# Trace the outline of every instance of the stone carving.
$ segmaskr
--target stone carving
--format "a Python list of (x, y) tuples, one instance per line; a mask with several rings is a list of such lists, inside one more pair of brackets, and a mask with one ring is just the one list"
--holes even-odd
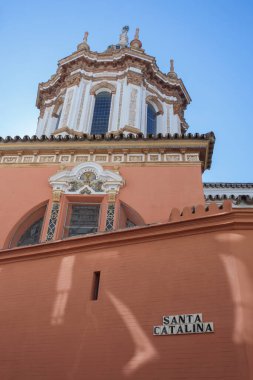
[(130, 98), (129, 113), (129, 125), (131, 126), (135, 126), (136, 110), (137, 93), (137, 89), (132, 89)]
[(181, 155), (179, 154), (166, 154), (165, 156), (165, 160), (168, 161), (172, 161), (174, 162), (181, 161)]
[(75, 162), (85, 162), (89, 161), (89, 156), (87, 155), (82, 155), (84, 156), (79, 155), (75, 157)]
[(122, 155), (114, 155), (113, 157), (113, 161), (116, 162), (122, 162), (124, 160), (124, 156)]
[(119, 45), (122, 47), (127, 47), (128, 45), (128, 36), (127, 34), (129, 30), (129, 27), (128, 26), (124, 26), (122, 29), (122, 31), (119, 38)]
[(96, 155), (95, 157), (95, 161), (97, 161), (106, 162), (107, 160), (107, 155)]
[(141, 155), (129, 155), (128, 157), (128, 161), (130, 162), (134, 162), (143, 161), (143, 156)]
[(142, 74), (139, 74), (132, 71), (128, 71), (127, 76), (127, 83), (130, 84), (130, 83), (135, 85), (140, 86), (143, 84), (143, 78)]
[(150, 155), (149, 156), (149, 161), (159, 161), (159, 155), (152, 154)]
[(103, 81), (95, 85), (91, 88), (90, 93), (91, 95), (95, 95), (98, 90), (104, 88), (108, 89), (112, 94), (115, 94), (116, 92), (116, 87), (110, 83), (105, 81)]
[(62, 121), (61, 125), (64, 127), (65, 126), (66, 126), (68, 119), (70, 109), (73, 96), (74, 90), (73, 88), (72, 90), (70, 90), (67, 96), (66, 103), (66, 105)]
[(24, 163), (29, 163), (33, 162), (34, 158), (34, 156), (23, 156), (22, 161)]
[(123, 90), (123, 83), (121, 83), (120, 93), (119, 104), (118, 116), (117, 125), (117, 129), (119, 129), (120, 125), (121, 112), (122, 106)]
[(194, 162), (198, 162), (199, 161), (199, 157), (197, 153), (193, 153), (195, 154), (186, 154), (185, 157), (186, 161)]
[(18, 160), (18, 156), (5, 156), (4, 158), (3, 156), (2, 162), (5, 163), (16, 163)]
[(146, 103), (154, 103), (156, 106), (158, 110), (157, 114), (161, 114), (162, 115), (164, 113), (162, 104), (158, 99), (157, 97), (150, 95), (146, 97)]
[(71, 158), (70, 155), (61, 155), (60, 158), (60, 160), (58, 161), (63, 162), (69, 162)]
[(97, 192), (102, 192), (102, 187), (103, 183), (104, 182), (96, 178), (96, 175), (92, 172), (85, 172), (80, 178), (80, 180), (77, 180), (69, 182), (70, 187), (69, 185), (68, 191), (71, 192), (76, 192), (80, 189), (82, 188), (84, 189), (79, 192), (82, 194), (90, 194), (91, 190), (90, 189), (88, 193), (87, 191), (88, 187), (94, 190), (94, 192), (99, 193)]
[(84, 103), (84, 99), (86, 90), (86, 84), (85, 84), (83, 89), (80, 103), (78, 114), (77, 118), (76, 129), (79, 130), (80, 123), (83, 107)]
[(39, 162), (45, 163), (50, 162), (54, 162), (55, 160), (55, 156), (40, 156), (39, 158)]
[(104, 170), (99, 164), (95, 163), (81, 163), (69, 171), (63, 171), (56, 174), (49, 179), (49, 181), (54, 190), (60, 190), (65, 193), (70, 194), (80, 194), (113, 193), (117, 194), (121, 186), (123, 186), (123, 180), (120, 175), (110, 171)]

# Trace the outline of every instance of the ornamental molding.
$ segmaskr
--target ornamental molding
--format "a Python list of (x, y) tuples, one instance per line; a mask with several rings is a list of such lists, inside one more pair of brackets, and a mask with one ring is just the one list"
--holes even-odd
[[(83, 74), (73, 72), (80, 69), (91, 73), (91, 78), (93, 73), (114, 72), (118, 72), (127, 70), (129, 71), (123, 75), (127, 77), (128, 82), (133, 84), (140, 85), (146, 80), (155, 85), (164, 95), (173, 96), (175, 92), (184, 107), (190, 103), (191, 99), (181, 79), (172, 80), (165, 74), (160, 71), (155, 62), (154, 58), (143, 53), (137, 52), (127, 48), (115, 53), (110, 53), (78, 52), (73, 54), (65, 59), (59, 61), (59, 67), (55, 75), (54, 74), (48, 82), (40, 83), (38, 92), (37, 103), (38, 109), (42, 106), (44, 96), (48, 99), (60, 88), (72, 85), (78, 85)], [(130, 67), (140, 70), (142, 74), (129, 70)]]
[(122, 186), (124, 185), (124, 181), (122, 177), (118, 174), (108, 170), (104, 170), (100, 164), (87, 162), (77, 165), (69, 171), (63, 171), (56, 174), (49, 178), (49, 185), (53, 188), (53, 192), (60, 191), (66, 194), (117, 194)]
[(96, 95), (97, 92), (101, 89), (107, 89), (113, 94), (117, 93), (116, 92), (116, 87), (112, 84), (108, 82), (104, 81), (101, 82), (95, 85), (91, 88), (90, 93), (92, 95)]
[(162, 104), (158, 99), (157, 97), (150, 95), (146, 97), (146, 103), (149, 104), (154, 104), (156, 107), (158, 111), (157, 110), (157, 115), (163, 115), (163, 113), (164, 113)]
[(59, 97), (56, 101), (52, 112), (52, 116), (58, 118), (59, 116), (59, 109), (64, 102), (64, 98), (63, 97)]

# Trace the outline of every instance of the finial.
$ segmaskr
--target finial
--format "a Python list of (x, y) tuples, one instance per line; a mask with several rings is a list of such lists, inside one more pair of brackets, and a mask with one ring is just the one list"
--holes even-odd
[(169, 77), (172, 78), (177, 78), (177, 75), (174, 70), (174, 59), (170, 59), (170, 70), (168, 74)]
[(83, 41), (87, 42), (88, 37), (89, 33), (86, 31), (84, 34), (84, 36)]
[(83, 41), (82, 43), (78, 44), (77, 49), (78, 50), (90, 50), (90, 48), (87, 42), (88, 37), (89, 33), (86, 31), (84, 34)]
[(142, 45), (141, 41), (139, 39), (139, 28), (136, 28), (135, 35), (134, 34), (134, 39), (131, 41), (130, 46), (135, 49), (141, 49)]
[(139, 28), (136, 28), (134, 39), (139, 39)]
[(174, 59), (170, 59), (170, 72), (174, 72)]
[(129, 30), (129, 26), (125, 26), (122, 28), (122, 32), (119, 37), (119, 43), (120, 47), (127, 47), (128, 45), (128, 36), (127, 34)]

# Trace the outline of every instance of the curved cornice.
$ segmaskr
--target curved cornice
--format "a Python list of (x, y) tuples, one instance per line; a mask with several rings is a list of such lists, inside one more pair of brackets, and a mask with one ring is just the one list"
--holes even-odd
[[(49, 95), (56, 90), (68, 85), (70, 84), (65, 82), (78, 70), (85, 70), (90, 73), (97, 72), (106, 72), (125, 71), (127, 68), (134, 67), (140, 70), (144, 80), (153, 83), (165, 93), (177, 91), (185, 108), (190, 103), (191, 99), (181, 79), (175, 78), (171, 78), (167, 75), (161, 72), (157, 66), (155, 58), (144, 53), (130, 48), (125, 48), (115, 52), (105, 53), (101, 53), (86, 51), (78, 51), (63, 59), (58, 62), (58, 68), (56, 74), (51, 77), (47, 82), (43, 82), (39, 84), (36, 106), (40, 109), (43, 93)], [(101, 77), (102, 82), (105, 79)]]

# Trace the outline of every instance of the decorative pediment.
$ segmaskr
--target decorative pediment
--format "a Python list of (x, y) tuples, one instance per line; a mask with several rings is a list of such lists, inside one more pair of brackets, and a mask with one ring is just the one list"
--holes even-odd
[(60, 136), (60, 135), (64, 137), (64, 136), (68, 135), (73, 136), (77, 135), (78, 136), (82, 136), (83, 134), (83, 133), (76, 131), (67, 127), (62, 127), (62, 128), (55, 130), (53, 133), (54, 136)]
[(104, 170), (99, 164), (93, 163), (81, 163), (69, 171), (63, 171), (56, 174), (54, 176), (50, 177), (49, 182), (55, 192), (55, 190), (61, 191), (67, 194), (110, 194), (114, 193), (115, 194), (119, 192), (120, 187), (122, 187), (124, 183), (122, 177), (118, 174), (108, 170)]
[(97, 92), (98, 91), (102, 89), (106, 89), (110, 91), (113, 95), (114, 94), (116, 93), (116, 89), (115, 85), (112, 84), (108, 82), (104, 81), (103, 81), (99, 83), (94, 85), (91, 89), (90, 92), (91, 95), (95, 95)]
[(157, 114), (160, 115), (158, 114), (162, 115), (164, 113), (162, 104), (158, 99), (156, 96), (149, 95), (146, 99), (146, 103), (150, 103), (155, 105), (157, 109)]

